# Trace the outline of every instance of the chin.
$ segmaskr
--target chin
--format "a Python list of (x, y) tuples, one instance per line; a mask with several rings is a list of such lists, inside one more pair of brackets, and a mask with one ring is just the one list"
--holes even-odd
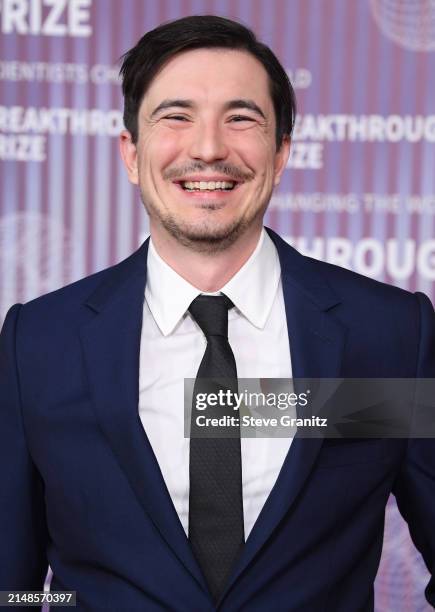
[(161, 221), (163, 226), (169, 234), (181, 244), (197, 252), (212, 254), (226, 250), (248, 230), (252, 223), (242, 219), (217, 223), (206, 222), (202, 221), (189, 223), (171, 218), (167, 218)]

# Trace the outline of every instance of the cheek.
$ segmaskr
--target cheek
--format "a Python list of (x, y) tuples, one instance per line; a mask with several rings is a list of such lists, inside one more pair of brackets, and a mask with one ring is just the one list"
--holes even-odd
[(141, 148), (144, 165), (156, 169), (156, 171), (163, 169), (171, 163), (176, 157), (180, 149), (179, 137), (166, 131), (160, 131), (159, 133), (155, 133), (143, 141)]
[(257, 175), (266, 177), (268, 173), (268, 168), (273, 165), (274, 153), (274, 144), (272, 147), (268, 137), (262, 132), (247, 131), (242, 137), (237, 139), (236, 147), (243, 160), (250, 168), (254, 170)]
[(262, 160), (263, 164), (261, 168), (257, 173), (257, 183), (255, 193), (256, 197), (259, 201), (263, 201), (265, 198), (269, 198), (273, 190), (275, 185), (274, 160), (273, 156), (268, 155)]
[(158, 152), (159, 156), (164, 157), (171, 155), (180, 150), (182, 146), (182, 139), (181, 135), (173, 131), (167, 130), (162, 130), (157, 134), (156, 134), (152, 140), (152, 146), (154, 150)]

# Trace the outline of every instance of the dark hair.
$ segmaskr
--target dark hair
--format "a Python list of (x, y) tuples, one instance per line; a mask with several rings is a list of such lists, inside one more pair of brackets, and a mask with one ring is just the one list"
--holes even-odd
[(284, 136), (291, 134), (295, 120), (296, 108), (295, 94), (286, 72), (272, 51), (264, 44), (259, 42), (252, 31), (239, 23), (222, 17), (210, 15), (186, 17), (163, 24), (145, 34), (136, 45), (122, 56), (122, 65), (120, 71), (122, 78), (122, 89), (124, 97), (124, 125), (131, 134), (134, 143), (138, 139), (138, 112), (143, 97), (159, 69), (171, 58), (180, 52), (201, 48), (222, 48), (244, 50), (253, 55), (264, 67), (269, 77), (270, 91), (276, 117), (276, 145), (279, 150)]

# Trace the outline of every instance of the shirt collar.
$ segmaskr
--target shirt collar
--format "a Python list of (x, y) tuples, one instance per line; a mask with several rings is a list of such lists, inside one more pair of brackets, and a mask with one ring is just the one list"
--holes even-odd
[[(257, 245), (250, 257), (235, 275), (219, 290), (229, 297), (239, 311), (256, 327), (263, 328), (267, 320), (277, 291), (280, 278), (280, 267), (278, 255), (272, 241), (263, 228)], [(182, 320), (192, 301), (202, 292), (187, 281), (172, 269), (158, 254), (150, 237), (147, 262), (147, 281), (145, 291), (145, 298), (155, 321), (163, 335), (166, 336), (173, 332), (178, 323)]]

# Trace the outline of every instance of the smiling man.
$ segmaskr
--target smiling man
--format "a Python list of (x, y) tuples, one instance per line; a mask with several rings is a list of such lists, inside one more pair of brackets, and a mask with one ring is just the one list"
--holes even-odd
[[(157, 251), (167, 264), (187, 280), (204, 291), (219, 290), (238, 271), (255, 249), (262, 229), (262, 220), (274, 187), (279, 181), (289, 155), (289, 137), (295, 110), (292, 90), (284, 71), (280, 73), (281, 113), (287, 113), (286, 124), (278, 129), (267, 68), (253, 55), (245, 49), (208, 48), (188, 49), (182, 52), (173, 51), (170, 58), (160, 67), (147, 89), (139, 108), (134, 129), (123, 133), (121, 137), (121, 151), (131, 181), (140, 186), (141, 196), (149, 215), (152, 240)], [(124, 92), (128, 97), (131, 78), (130, 65), (135, 57), (131, 51), (124, 63)], [(130, 118), (126, 112), (126, 125)]]
[[(402, 378), (435, 377), (435, 324), (432, 303), (421, 293), (412, 294), (300, 255), (263, 224), (264, 212), (286, 166), (295, 111), (294, 94), (286, 74), (273, 53), (242, 25), (216, 16), (193, 16), (165, 24), (146, 34), (123, 58), (124, 130), (120, 137), (121, 153), (130, 181), (138, 186), (150, 221), (150, 238), (125, 262), (9, 311), (0, 338), (1, 505), (0, 591), (40, 590), (49, 563), (53, 571), (51, 591), (76, 590), (79, 610), (104, 611), (295, 611), (366, 612), (374, 610), (373, 584), (381, 555), (385, 506), (392, 492), (431, 573), (435, 565), (435, 456), (433, 440), (266, 438), (240, 437), (240, 426), (232, 423), (223, 437), (196, 437), (192, 415), (191, 437), (184, 437), (184, 378), (196, 379), (194, 388), (207, 378), (225, 378), (226, 392), (237, 389), (237, 378)], [(426, 589), (427, 600), (435, 606), (435, 586), (432, 578)]]

